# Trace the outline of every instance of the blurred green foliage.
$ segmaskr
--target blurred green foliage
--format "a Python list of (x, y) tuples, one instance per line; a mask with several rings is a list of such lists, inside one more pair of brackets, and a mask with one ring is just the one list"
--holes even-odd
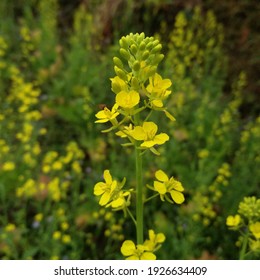
[(259, 36), (257, 22), (258, 1), (222, 1), (217, 3), (208, 0), (196, 7), (197, 1), (121, 1), (67, 1), (47, 0), (13, 1), (1, 0), (0, 5), (0, 259), (120, 259), (119, 248), (126, 238), (134, 238), (135, 232), (128, 219), (123, 219), (115, 212), (100, 210), (93, 195), (93, 185), (101, 179), (103, 170), (109, 166), (114, 174), (121, 179), (124, 165), (124, 177), (132, 173), (131, 167), (132, 155), (122, 156), (121, 146), (110, 135), (101, 135), (98, 127), (94, 125), (95, 115), (106, 103), (109, 108), (112, 98), (110, 78), (114, 76), (112, 59), (118, 48), (118, 38), (131, 32), (142, 32), (159, 38), (164, 48), (165, 58), (161, 65), (163, 75), (173, 81), (173, 94), (168, 104), (177, 121), (172, 124), (161, 123), (171, 137), (154, 164), (147, 163), (145, 178), (148, 182), (154, 177), (155, 165), (182, 181), (186, 192), (186, 202), (178, 209), (171, 205), (162, 205), (159, 200), (151, 203), (145, 213), (148, 217), (146, 227), (152, 227), (165, 233), (167, 245), (159, 251), (158, 257), (162, 259), (187, 259), (200, 258), (237, 259), (240, 249), (235, 245), (237, 236), (226, 228), (226, 217), (235, 212), (240, 201), (246, 196), (260, 196), (260, 153), (259, 78)]

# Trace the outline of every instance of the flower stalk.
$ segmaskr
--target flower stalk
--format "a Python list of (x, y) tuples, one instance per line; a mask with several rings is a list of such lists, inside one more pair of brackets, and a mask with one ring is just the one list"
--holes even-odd
[(136, 226), (137, 244), (142, 244), (143, 242), (143, 192), (143, 183), (142, 164), (142, 159), (141, 150), (137, 147), (139, 146), (135, 145), (135, 155), (136, 175), (136, 222)]
[[(157, 66), (164, 56), (160, 52), (162, 47), (158, 40), (152, 37), (145, 37), (145, 33), (137, 34), (131, 34), (124, 36), (119, 40), (120, 48), (119, 52), (122, 59), (115, 57), (113, 59), (116, 76), (111, 79), (111, 88), (115, 95), (115, 103), (111, 109), (105, 108), (96, 114), (96, 123), (105, 123), (110, 122), (112, 126), (101, 132), (115, 132), (115, 135), (128, 141), (122, 144), (123, 147), (134, 147), (135, 161), (135, 184), (134, 188), (126, 189), (124, 187), (126, 179), (121, 182), (113, 179), (108, 169), (104, 173), (104, 178), (105, 182), (98, 182), (94, 188), (94, 194), (101, 197), (98, 203), (102, 206), (111, 207), (115, 210), (123, 210), (126, 217), (127, 213), (133, 221), (136, 227), (136, 242), (127, 239), (122, 245), (121, 252), (127, 259), (156, 259), (154, 252), (158, 250), (165, 239), (164, 233), (155, 234), (153, 230), (149, 229), (149, 239), (144, 240), (144, 205), (145, 199), (144, 195), (143, 168), (143, 155), (149, 151), (158, 156), (161, 154), (156, 149), (169, 140), (169, 136), (165, 133), (159, 132), (160, 126), (151, 120), (153, 112), (163, 112), (170, 121), (175, 121), (174, 117), (168, 112), (165, 102), (168, 97), (171, 93), (171, 81), (168, 79), (163, 79), (157, 72)], [(157, 194), (151, 196), (146, 202), (159, 195), (161, 200), (179, 204), (183, 203), (184, 199), (182, 192), (184, 190), (180, 182), (171, 177), (169, 178), (162, 170), (155, 172), (155, 176), (159, 181), (154, 181), (154, 188), (147, 185), (150, 190), (157, 192)], [(135, 193), (136, 200), (135, 217), (130, 210), (131, 198), (131, 193)]]

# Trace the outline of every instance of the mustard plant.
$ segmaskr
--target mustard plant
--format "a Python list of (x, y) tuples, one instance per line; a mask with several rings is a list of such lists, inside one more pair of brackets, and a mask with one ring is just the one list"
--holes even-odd
[(250, 197), (244, 197), (243, 201), (240, 202), (237, 213), (234, 215), (229, 215), (226, 220), (226, 224), (230, 230), (234, 230), (239, 232), (240, 234), (237, 244), (240, 248), (240, 254), (239, 258), (244, 259), (250, 254), (260, 255), (260, 200), (254, 196)]
[[(175, 120), (169, 111), (166, 105), (167, 97), (172, 93), (170, 89), (172, 84), (171, 80), (162, 78), (157, 71), (158, 65), (165, 56), (161, 53), (162, 45), (153, 37), (145, 37), (145, 33), (137, 34), (130, 33), (130, 34), (121, 38), (119, 42), (120, 46), (119, 52), (121, 58), (115, 56), (113, 59), (116, 76), (111, 79), (111, 88), (115, 95), (115, 104), (110, 108), (106, 107), (96, 114), (96, 123), (106, 123), (110, 122), (111, 126), (103, 131), (104, 133), (113, 132), (116, 136), (126, 140), (122, 145), (124, 147), (133, 147), (135, 156), (135, 182), (136, 186), (126, 188), (126, 177), (121, 181), (114, 178), (108, 169), (104, 171), (104, 182), (98, 182), (94, 187), (94, 195), (100, 196), (99, 205), (106, 207), (110, 207), (114, 210), (122, 210), (125, 214), (130, 216), (136, 228), (136, 243), (131, 240), (125, 240), (121, 248), (121, 253), (128, 259), (156, 259), (155, 251), (157, 251), (165, 240), (165, 235), (161, 233), (156, 234), (151, 228), (149, 231), (149, 239), (144, 240), (144, 207), (145, 203), (158, 196), (164, 201), (180, 204), (184, 202), (183, 188), (182, 184), (173, 177), (169, 177), (162, 169), (155, 172), (155, 180), (152, 187), (144, 182), (143, 167), (143, 156), (149, 152), (157, 156), (161, 155), (157, 147), (170, 140), (168, 134), (163, 132), (158, 132), (160, 126), (150, 119), (154, 113), (162, 113), (171, 121)], [(145, 186), (156, 193), (149, 197), (145, 198)], [(135, 195), (136, 201), (135, 215), (131, 208), (132, 199)]]

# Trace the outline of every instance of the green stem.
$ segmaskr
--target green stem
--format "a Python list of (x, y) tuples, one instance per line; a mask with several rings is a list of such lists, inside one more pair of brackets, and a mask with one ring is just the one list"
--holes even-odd
[(136, 221), (133, 215), (129, 209), (130, 208), (126, 207), (127, 212), (133, 221), (136, 227)]
[(244, 260), (246, 253), (247, 246), (248, 242), (249, 232), (247, 229), (247, 232), (244, 237), (243, 240), (242, 249), (241, 247), (240, 255), (239, 259), (242, 260)]
[(137, 183), (136, 192), (136, 226), (137, 240), (137, 244), (142, 244), (143, 242), (143, 192), (142, 163), (142, 159), (141, 150), (137, 148), (139, 147), (135, 144), (135, 154), (136, 174), (136, 185)]
[(153, 195), (145, 200), (144, 203), (145, 203), (151, 200), (159, 195), (159, 193), (157, 193)]

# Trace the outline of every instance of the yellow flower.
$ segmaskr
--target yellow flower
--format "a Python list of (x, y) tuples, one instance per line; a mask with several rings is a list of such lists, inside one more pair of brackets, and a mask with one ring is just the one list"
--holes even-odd
[(67, 244), (71, 242), (71, 236), (67, 234), (66, 234), (62, 236), (62, 242), (65, 244)]
[(171, 94), (171, 90), (167, 90), (172, 84), (170, 79), (162, 79), (162, 77), (158, 74), (156, 72), (154, 76), (149, 78), (149, 84), (146, 89), (147, 89), (152, 106), (158, 107), (161, 108), (163, 107), (163, 100)]
[(34, 220), (38, 222), (41, 222), (43, 218), (43, 214), (41, 213), (39, 213), (34, 216)]
[(16, 228), (17, 227), (13, 224), (9, 223), (10, 224), (6, 224), (8, 225), (4, 227), (6, 228), (4, 228), (6, 232), (13, 232)]
[(111, 196), (112, 202), (111, 201), (108, 205), (107, 203), (107, 207), (111, 206), (113, 208), (117, 210), (124, 209), (128, 206), (130, 205), (130, 192), (128, 191), (121, 191), (117, 192)]
[(155, 234), (154, 230), (150, 229), (149, 232), (149, 240), (146, 240), (144, 243), (144, 245), (148, 247), (150, 251), (154, 251), (160, 248), (161, 245), (159, 245), (165, 241), (165, 239), (166, 239), (164, 234), (162, 233)]
[(257, 223), (251, 224), (250, 223), (249, 228), (251, 232), (252, 232), (255, 237), (255, 238), (259, 239), (260, 237), (260, 222), (255, 222)]
[(126, 258), (126, 260), (155, 260), (156, 258), (156, 256), (151, 252), (147, 246), (141, 245), (135, 245), (135, 243), (134, 242), (130, 240), (125, 240), (127, 241), (124, 241), (121, 247), (121, 252)]
[(235, 227), (239, 225), (241, 222), (241, 216), (237, 214), (235, 216), (231, 216), (231, 215), (227, 217), (226, 221), (226, 225), (231, 227)]
[(116, 180), (112, 180), (112, 177), (109, 171), (110, 170), (105, 170), (103, 174), (103, 175), (105, 182), (98, 182), (94, 187), (94, 194), (97, 196), (101, 196), (99, 203), (102, 206), (106, 205), (109, 201), (113, 192), (116, 188), (117, 186), (117, 182)]
[(250, 249), (253, 251), (260, 251), (260, 239), (256, 240), (252, 240), (251, 238), (249, 245), (250, 245)]
[(81, 174), (82, 170), (82, 169), (79, 162), (78, 161), (74, 161), (72, 164), (72, 168), (74, 172), (75, 170), (75, 173), (80, 174)]
[(55, 170), (61, 170), (63, 166), (61, 161), (57, 160), (52, 164), (52, 168)]
[(66, 231), (69, 227), (69, 224), (66, 222), (62, 222), (61, 225), (62, 230)]
[(61, 238), (61, 232), (59, 231), (55, 231), (52, 236), (53, 239), (57, 240)]
[(3, 170), (6, 171), (11, 171), (15, 169), (15, 163), (10, 161), (8, 161), (4, 163), (2, 167)]
[(94, 122), (96, 123), (105, 123), (109, 121), (114, 121), (119, 114), (117, 111), (118, 108), (118, 104), (116, 104), (112, 107), (111, 111), (106, 107), (101, 111), (99, 111), (95, 116), (99, 119)]
[(158, 131), (158, 126), (153, 122), (145, 122), (144, 121), (143, 126), (137, 126), (129, 133), (134, 139), (139, 141), (143, 141), (143, 142), (140, 146), (143, 148), (150, 148), (154, 146), (155, 145), (159, 145), (163, 144), (167, 141), (169, 140), (169, 136), (165, 133), (161, 133), (156, 135), (157, 129)]
[(116, 77), (110, 79), (111, 81), (112, 87), (112, 91), (117, 94), (118, 93), (121, 91), (126, 91), (128, 87), (125, 81), (121, 79), (117, 76), (114, 76)]
[(123, 91), (119, 92), (116, 96), (116, 104), (121, 107), (125, 109), (130, 109), (134, 107), (138, 104), (140, 100), (140, 96), (139, 93), (133, 90), (132, 90), (128, 92), (127, 91)]
[[(185, 199), (183, 194), (181, 193), (185, 190), (184, 189), (181, 183), (172, 177), (169, 180), (169, 178), (162, 170), (158, 170), (157, 172), (156, 170), (155, 176), (158, 181), (154, 181), (154, 190), (158, 192), (160, 195), (161, 200), (164, 201), (164, 197), (168, 201), (172, 203), (173, 201), (178, 204), (182, 204), (183, 203)], [(170, 195), (170, 199), (167, 195), (168, 192)]]

